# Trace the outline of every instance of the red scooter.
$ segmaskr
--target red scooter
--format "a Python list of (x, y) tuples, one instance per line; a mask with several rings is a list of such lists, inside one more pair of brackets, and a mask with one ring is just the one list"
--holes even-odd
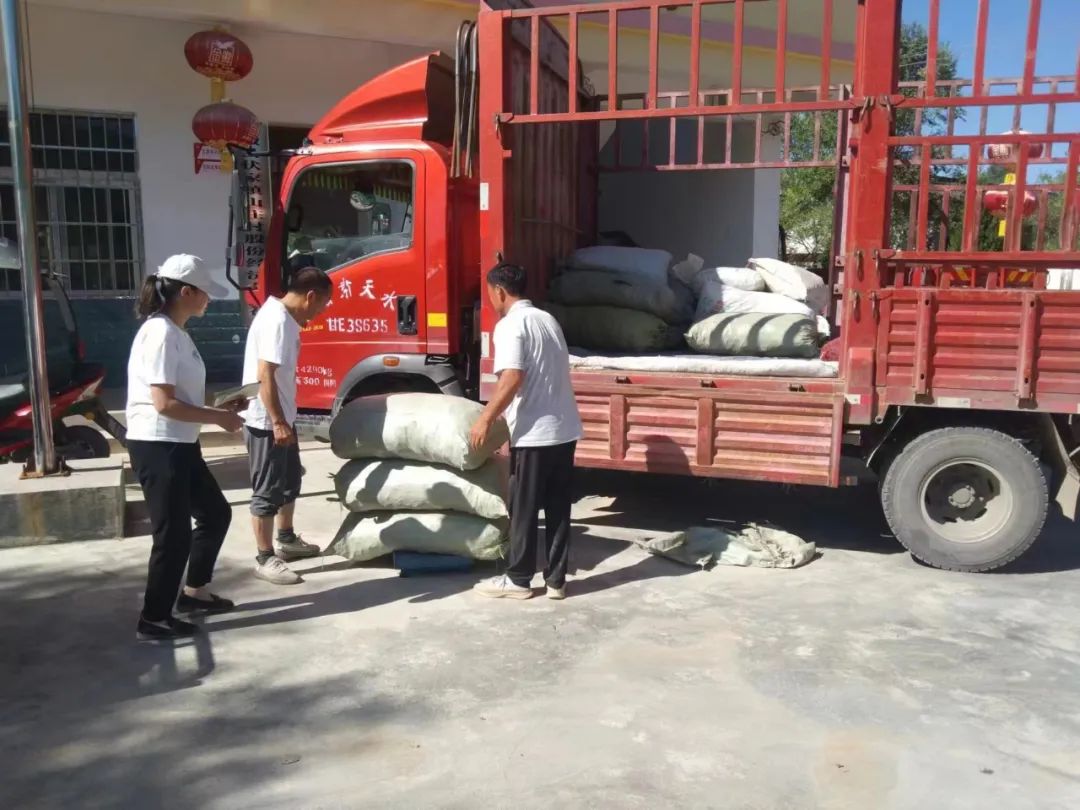
[[(74, 313), (56, 275), (43, 274), (47, 354), (50, 394), (50, 410), (57, 456), (63, 459), (103, 458), (110, 456), (110, 444), (107, 437), (92, 425), (66, 425), (63, 419), (73, 416), (81, 416), (99, 425), (123, 444), (126, 432), (124, 426), (107, 412), (98, 397), (105, 375), (103, 365), (84, 362), (82, 345), (78, 338)], [(22, 374), (0, 378), (0, 462), (25, 462), (33, 453), (33, 433), (28, 374)]]

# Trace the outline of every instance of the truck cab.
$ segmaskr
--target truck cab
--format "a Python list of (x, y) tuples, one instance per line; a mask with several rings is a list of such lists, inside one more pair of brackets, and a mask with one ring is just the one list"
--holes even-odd
[(298, 406), (313, 415), (330, 415), (355, 396), (404, 390), (465, 394), (475, 360), (468, 355), (479, 294), (477, 182), (467, 177), (451, 179), (452, 108), (445, 101), (453, 96), (454, 66), (447, 56), (433, 53), (396, 68), (352, 92), (313, 127), (306, 142), (284, 165), (254, 289), (247, 293), (253, 305), (286, 289), (290, 273), (311, 265), (326, 271), (334, 282), (334, 298), (325, 313), (304, 328), (298, 370)]

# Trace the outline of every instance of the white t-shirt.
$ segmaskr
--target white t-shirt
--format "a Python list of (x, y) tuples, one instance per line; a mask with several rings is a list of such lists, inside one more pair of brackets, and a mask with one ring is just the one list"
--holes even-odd
[(142, 325), (135, 336), (128, 362), (128, 385), (126, 410), (127, 438), (132, 440), (189, 443), (197, 442), (201, 428), (199, 424), (178, 421), (159, 414), (153, 404), (151, 387), (157, 385), (174, 385), (176, 399), (200, 407), (205, 406), (205, 365), (190, 335), (165, 315), (154, 315)]
[(559, 445), (578, 440), (582, 435), (582, 426), (571, 385), (567, 346), (562, 330), (552, 315), (536, 308), (528, 301), (518, 301), (497, 324), (494, 331), (495, 373), (514, 368), (524, 372), (524, 382), (505, 413), (510, 430), (512, 447), (542, 447)]
[[(242, 385), (257, 383), (259, 361), (265, 361), (276, 365), (275, 378), (279, 401), (285, 419), (290, 426), (294, 425), (297, 417), (296, 393), (297, 387), (296, 375), (301, 335), (301, 328), (278, 298), (268, 297), (253, 319), (247, 334)], [(272, 420), (261, 397), (257, 396), (251, 402), (245, 414), (245, 422), (250, 427), (262, 430), (272, 430)]]

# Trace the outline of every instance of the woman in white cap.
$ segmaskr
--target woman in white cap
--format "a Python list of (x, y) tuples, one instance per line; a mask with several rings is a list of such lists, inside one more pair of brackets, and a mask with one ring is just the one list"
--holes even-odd
[[(193, 340), (185, 330), (188, 319), (204, 315), (211, 297), (226, 298), (227, 290), (212, 279), (197, 257), (183, 254), (172, 256), (143, 282), (136, 313), (145, 320), (134, 340), (128, 364), (127, 443), (132, 466), (140, 482), (149, 511), (153, 537), (143, 609), (136, 629), (139, 641), (166, 641), (193, 636), (198, 627), (173, 615), (219, 613), (231, 609), (234, 603), (210, 593), (208, 588), (219, 551), (231, 522), (231, 508), (203, 459), (199, 439), (201, 425), (212, 424), (231, 432), (241, 430), (244, 421), (233, 410), (205, 407), (205, 367)], [(178, 595), (186, 567), (186, 585)]]

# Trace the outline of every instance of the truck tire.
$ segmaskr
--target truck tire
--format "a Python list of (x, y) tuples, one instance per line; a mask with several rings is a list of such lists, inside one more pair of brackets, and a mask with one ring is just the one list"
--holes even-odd
[(887, 467), (880, 493), (885, 516), (894, 534), (914, 557), (936, 568), (955, 571), (979, 572), (993, 570), (1013, 561), (1032, 545), (1044, 526), (1048, 505), (1048, 486), (1038, 459), (1016, 439), (999, 431), (975, 427), (951, 427), (930, 431), (909, 442)]

